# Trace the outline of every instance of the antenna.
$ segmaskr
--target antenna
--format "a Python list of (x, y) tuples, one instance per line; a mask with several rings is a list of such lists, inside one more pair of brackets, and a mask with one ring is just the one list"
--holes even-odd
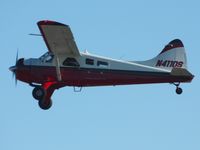
[(35, 34), (31, 33), (28, 35), (35, 36), (43, 36), (40, 34)]

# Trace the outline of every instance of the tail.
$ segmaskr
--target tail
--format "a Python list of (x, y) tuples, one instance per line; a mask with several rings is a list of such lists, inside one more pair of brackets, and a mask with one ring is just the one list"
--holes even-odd
[(150, 66), (164, 69), (168, 70), (172, 70), (174, 68), (180, 68), (187, 69), (187, 60), (184, 46), (181, 40), (177, 39), (175, 39), (165, 46), (163, 50), (161, 51), (159, 55), (152, 59), (146, 61), (140, 62), (138, 62), (138, 63)]

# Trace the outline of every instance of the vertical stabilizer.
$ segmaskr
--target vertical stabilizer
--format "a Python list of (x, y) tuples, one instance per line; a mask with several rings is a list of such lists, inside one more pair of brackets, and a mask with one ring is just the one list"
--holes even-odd
[(155, 58), (145, 61), (138, 62), (138, 63), (150, 66), (164, 69), (168, 70), (172, 70), (174, 68), (182, 68), (187, 69), (187, 62), (185, 50), (184, 46), (181, 40), (177, 39), (175, 39), (165, 46), (164, 48)]

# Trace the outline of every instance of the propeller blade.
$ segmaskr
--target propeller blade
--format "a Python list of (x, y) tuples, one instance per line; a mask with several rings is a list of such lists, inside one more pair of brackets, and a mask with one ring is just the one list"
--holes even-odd
[[(13, 77), (15, 77), (15, 88), (17, 85), (17, 79), (16, 75), (16, 71), (17, 70), (13, 71)], [(17, 69), (17, 65), (18, 57), (18, 52), (19, 50), (17, 48), (16, 59), (15, 66), (16, 68), (14, 69)]]
[(15, 88), (17, 85), (17, 79), (15, 74)]
[(15, 78), (15, 87), (17, 84), (16, 71), (16, 66), (12, 66), (14, 67), (10, 67), (10, 71), (12, 71), (12, 79)]
[(18, 50), (17, 48), (16, 60), (15, 66), (16, 64), (17, 66), (18, 56)]
[(12, 80), (15, 76), (15, 73), (13, 71), (12, 76)]

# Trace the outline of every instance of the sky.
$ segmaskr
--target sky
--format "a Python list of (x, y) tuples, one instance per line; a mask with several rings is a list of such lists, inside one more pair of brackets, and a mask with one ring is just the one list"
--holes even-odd
[[(170, 0), (166, 1), (156, 0), (147, 1), (143, 0), (103, 0), (99, 1), (95, 0), (47, 0), (40, 1), (38, 0), (31, 1), (19, 0), (14, 1), (8, 0), (0, 0), (0, 31), (1, 57), (0, 61), (1, 75), (0, 81), (1, 85), (0, 124), (0, 150), (36, 150), (44, 149), (53, 150), (57, 149), (84, 150), (108, 150), (112, 149), (119, 150), (123, 149), (130, 150), (136, 149), (139, 150), (178, 150), (176, 149), (186, 150), (191, 149), (196, 150), (200, 150), (200, 107), (199, 92), (200, 78), (199, 59), (200, 53), (199, 48), (200, 30), (199, 9), (200, 1), (196, 0)], [(32, 87), (22, 82), (18, 81), (17, 87), (8, 68), (15, 64), (15, 58), (18, 49), (20, 58), (37, 58), (47, 51), (46, 46), (42, 38), (28, 35), (30, 33), (39, 33), (36, 23), (41, 20), (53, 20), (70, 25), (78, 47), (81, 52), (87, 49), (90, 53), (109, 57), (117, 59), (130, 60), (147, 60), (157, 55), (167, 43), (174, 39), (178, 38), (182, 40), (185, 46), (188, 60), (188, 69), (196, 76), (191, 84), (181, 84), (183, 91), (183, 95), (175, 95), (175, 86), (168, 84), (161, 84), (97, 87), (83, 88), (82, 92), (74, 93), (72, 87), (66, 87), (55, 91), (52, 97), (53, 101), (53, 105), (51, 109), (47, 111), (41, 110), (38, 106), (36, 101), (32, 97)]]

